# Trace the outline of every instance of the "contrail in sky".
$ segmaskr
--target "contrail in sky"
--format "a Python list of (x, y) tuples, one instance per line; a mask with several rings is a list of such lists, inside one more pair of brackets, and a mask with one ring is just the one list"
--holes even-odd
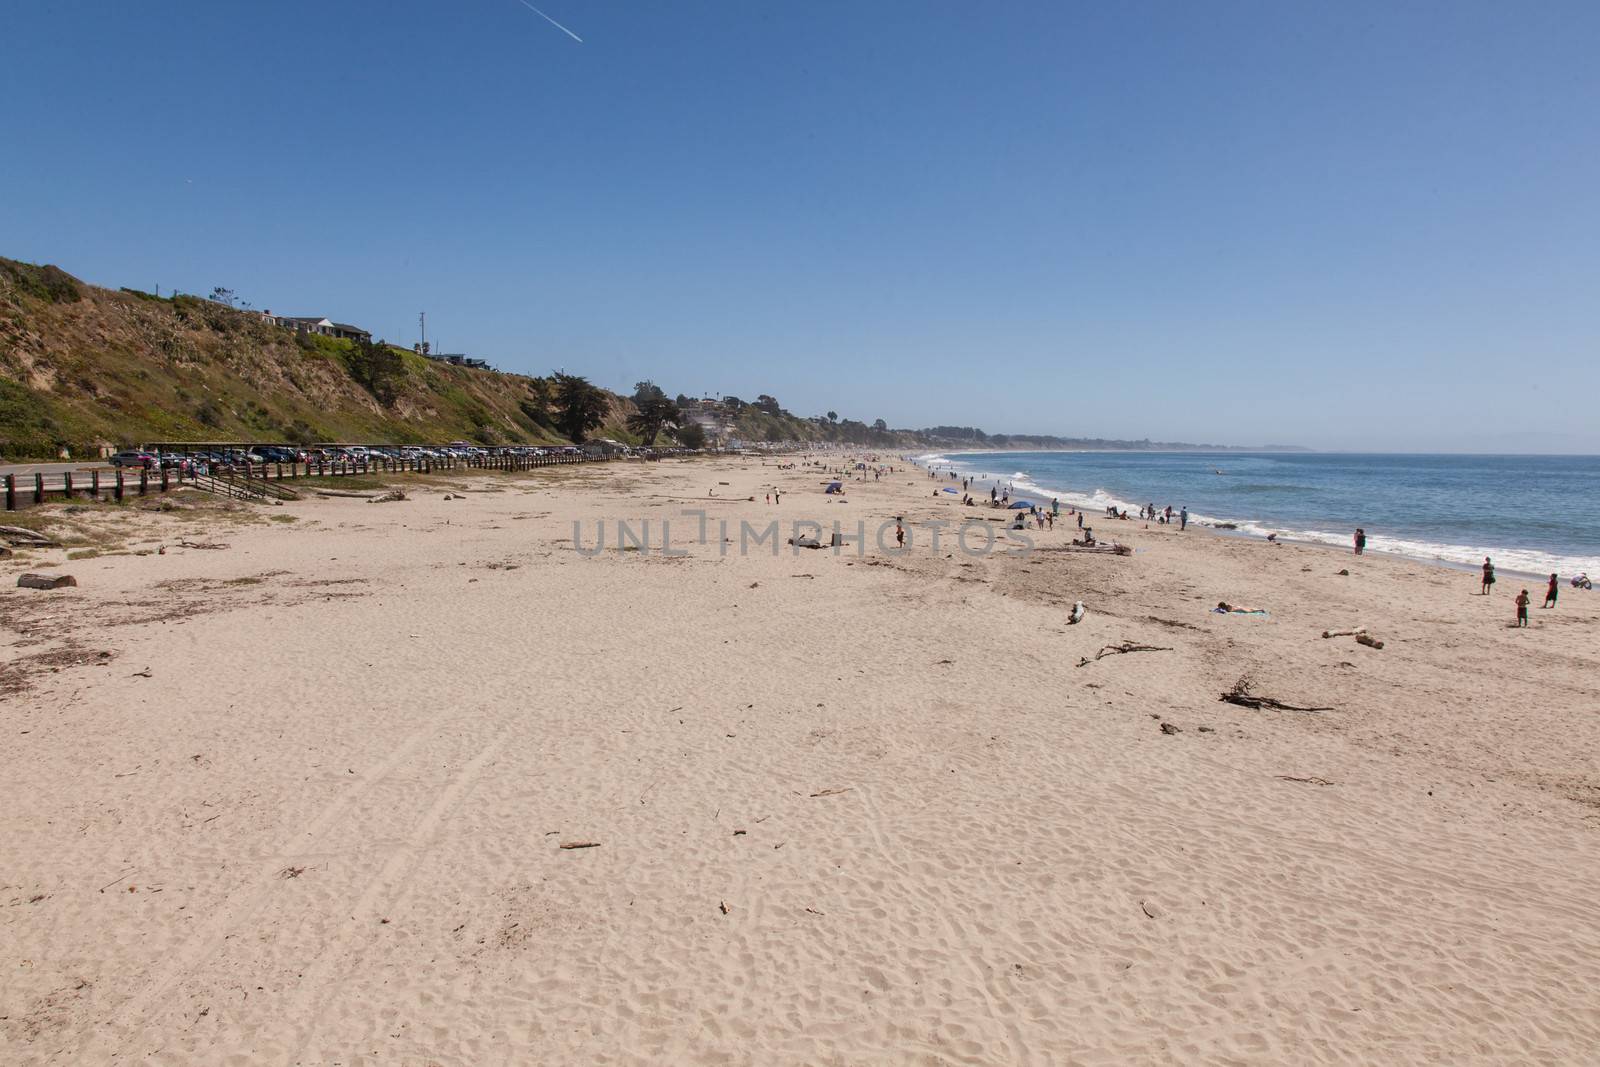
[(523, 5), (536, 13), (579, 43), (583, 43), (583, 39), (572, 31), (549, 16), (526, 0), (519, 0)]

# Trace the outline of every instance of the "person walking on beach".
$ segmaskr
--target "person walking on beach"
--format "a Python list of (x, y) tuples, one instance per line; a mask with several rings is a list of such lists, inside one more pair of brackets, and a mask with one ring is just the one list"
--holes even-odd
[(1528, 627), (1528, 607), (1531, 599), (1527, 589), (1523, 589), (1515, 600), (1517, 612), (1517, 627)]
[(1547, 591), (1543, 608), (1548, 609), (1556, 607), (1559, 586), (1558, 574), (1552, 573), (1549, 577)]
[(1482, 569), (1482, 586), (1481, 595), (1488, 596), (1491, 592), (1491, 588), (1495, 581), (1495, 574), (1492, 560), (1486, 556)]
[(1180, 532), (1185, 531), (1188, 519), (1188, 514), (1186, 506), (1181, 509), (1180, 516)]
[(1366, 535), (1363, 528), (1357, 528), (1354, 537), (1354, 553), (1359, 556), (1363, 554), (1366, 544)]
[(898, 547), (903, 548), (905, 539), (904, 530), (900, 520), (897, 517), (896, 526), (896, 537)]

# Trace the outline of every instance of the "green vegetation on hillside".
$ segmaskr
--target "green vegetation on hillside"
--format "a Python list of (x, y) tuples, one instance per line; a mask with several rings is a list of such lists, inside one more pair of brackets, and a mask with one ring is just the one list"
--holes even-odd
[[(115, 292), (81, 283), (61, 270), (0, 259), (0, 457), (13, 458), (92, 455), (98, 448), (164, 441), (235, 441), (427, 443), (461, 439), (486, 444), (565, 444), (551, 379), (454, 366), (394, 347), (291, 332), (265, 321), (261, 316), (194, 296), (161, 297), (130, 290)], [(590, 431), (626, 439), (631, 403), (598, 389), (589, 404)]]

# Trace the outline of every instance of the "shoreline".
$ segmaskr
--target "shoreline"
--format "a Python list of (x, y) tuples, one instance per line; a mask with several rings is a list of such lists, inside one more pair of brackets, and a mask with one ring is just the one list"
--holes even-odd
[[(1565, 584), (1574, 574), (1600, 574), (1600, 567), (1590, 565), (1587, 560), (1568, 556), (1558, 557), (1544, 549), (1509, 547), (1470, 548), (1464, 545), (1447, 546), (1464, 554), (1475, 552), (1480, 560), (1484, 555), (1495, 559), (1497, 573), (1545, 582), (1552, 571), (1520, 566), (1502, 566), (1498, 561), (1504, 557), (1516, 558), (1527, 554), (1552, 556), (1556, 561), (1553, 568)], [(1378, 549), (1369, 544), (1367, 554), (1377, 553), (1454, 570), (1475, 571), (1481, 568), (1481, 563), (1462, 559), (1451, 559), (1432, 554), (1416, 542), (1409, 542), (1420, 546), (1410, 550), (1390, 548)], [(1214, 533), (1268, 543), (1266, 533), (1240, 529), (1228, 530), (1217, 528), (1217, 522), (1262, 527), (1259, 520), (1229, 518), (1191, 513), (1190, 526), (1209, 529)], [(1318, 546), (1339, 551), (1352, 552), (1347, 538), (1344, 544), (1332, 539), (1337, 535), (1324, 531), (1308, 531), (1321, 536), (1300, 536), (1295, 532), (1280, 532), (1277, 542)], [(949, 453), (920, 453), (909, 460), (925, 470), (930, 458), (951, 465), (950, 455), (976, 455), (980, 452), (953, 452)], [(1093, 500), (1078, 492), (1060, 493), (1041, 489), (1019, 491), (1033, 495), (1046, 493), (1064, 500), (1072, 496), (1072, 506), (1082, 508), (1084, 500)], [(1030, 450), (1035, 454), (1060, 454), (1075, 450)], [(1028, 454), (996, 451), (980, 453), (985, 455)], [(1005, 475), (997, 475), (993, 480), (1001, 484), (1008, 480)], [(1379, 535), (1380, 539), (1395, 540), (1405, 542), (1405, 538), (1389, 538)], [(1120, 449), (1116, 454), (1140, 454)], [(1331, 455), (1356, 455), (1360, 453), (1327, 453)], [(978, 471), (968, 471), (976, 480)], [(1114, 497), (1121, 505), (1129, 502)], [(1257, 455), (1273, 455), (1258, 451)]]

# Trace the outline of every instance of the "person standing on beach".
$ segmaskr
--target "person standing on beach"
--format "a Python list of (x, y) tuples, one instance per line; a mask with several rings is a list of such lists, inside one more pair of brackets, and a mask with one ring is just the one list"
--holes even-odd
[(897, 546), (903, 549), (905, 537), (904, 530), (900, 520), (897, 517), (896, 526), (896, 532)]
[(1515, 600), (1517, 612), (1517, 627), (1524, 627), (1528, 626), (1528, 607), (1531, 599), (1527, 589), (1523, 589)]
[(1363, 528), (1357, 528), (1354, 537), (1354, 551), (1355, 555), (1363, 555), (1366, 544), (1366, 535)]
[(1188, 518), (1188, 512), (1186, 506), (1181, 509), (1180, 516), (1180, 533), (1186, 529)]
[(1495, 583), (1495, 574), (1492, 560), (1486, 556), (1482, 569), (1482, 588), (1481, 595), (1486, 596), (1490, 594), (1492, 585)]
[(1548, 609), (1556, 607), (1559, 586), (1558, 574), (1552, 573), (1549, 577), (1547, 591), (1543, 608)]

